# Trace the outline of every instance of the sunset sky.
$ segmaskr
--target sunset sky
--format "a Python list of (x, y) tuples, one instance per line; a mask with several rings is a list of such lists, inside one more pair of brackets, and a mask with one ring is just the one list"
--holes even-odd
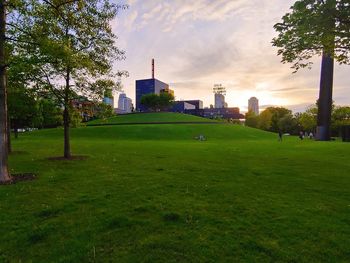
[[(281, 58), (276, 55), (277, 49), (271, 46), (271, 41), (275, 34), (273, 27), (289, 9), (295, 0), (167, 0), (131, 0), (124, 2), (129, 4), (130, 8), (119, 13), (118, 17), (113, 24), (113, 29), (118, 37), (118, 46), (126, 51), (126, 61), (115, 63), (115, 69), (128, 70), (130, 74), (129, 78), (123, 80), (124, 90), (128, 96), (135, 100), (135, 79), (151, 78), (151, 58), (156, 60), (156, 78), (170, 84), (171, 88), (175, 90), (176, 99), (202, 99), (205, 107), (215, 102), (212, 90), (214, 84), (220, 83), (227, 88), (226, 100), (231, 107), (240, 107), (242, 112), (246, 111), (248, 99), (252, 96), (256, 96), (262, 106), (271, 105), (285, 106), (295, 111), (303, 111), (309, 105), (313, 104), (318, 97), (320, 65), (320, 57), (315, 57), (312, 71), (305, 69), (293, 75), (289, 65), (280, 63)], [(334, 98), (336, 104), (350, 104), (350, 66), (337, 66), (335, 67)]]

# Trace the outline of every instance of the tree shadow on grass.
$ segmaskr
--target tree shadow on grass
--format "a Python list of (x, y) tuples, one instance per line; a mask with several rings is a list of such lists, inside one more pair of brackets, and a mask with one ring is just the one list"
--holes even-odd
[(6, 182), (0, 182), (0, 185), (8, 185), (15, 184), (19, 182), (26, 181), (32, 181), (36, 179), (37, 177), (37, 175), (32, 173), (22, 173), (20, 174), (11, 174), (11, 180)]
[(64, 156), (55, 157), (51, 157), (47, 158), (47, 160), (52, 161), (81, 161), (85, 160), (89, 158), (89, 156), (81, 155), (74, 155), (76, 156), (72, 156), (68, 158), (62, 157)]

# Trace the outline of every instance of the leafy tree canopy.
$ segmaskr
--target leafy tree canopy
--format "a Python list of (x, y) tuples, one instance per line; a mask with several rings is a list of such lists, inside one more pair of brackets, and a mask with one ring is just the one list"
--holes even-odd
[(141, 104), (143, 105), (150, 110), (155, 111), (163, 111), (169, 109), (172, 105), (174, 101), (174, 96), (168, 93), (161, 93), (160, 95), (154, 94), (147, 94), (141, 97)]
[(279, 33), (272, 41), (273, 45), (279, 48), (278, 55), (282, 55), (282, 62), (294, 63), (292, 67), (297, 71), (301, 68), (312, 66), (311, 58), (315, 55), (320, 55), (324, 52), (330, 55), (341, 64), (350, 64), (350, 2), (347, 0), (298, 0), (291, 8), (291, 12), (286, 14), (282, 19), (282, 22), (274, 25), (275, 30)]

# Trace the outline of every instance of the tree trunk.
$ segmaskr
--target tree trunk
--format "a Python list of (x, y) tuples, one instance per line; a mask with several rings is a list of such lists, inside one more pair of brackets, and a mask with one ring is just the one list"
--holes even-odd
[(332, 106), (332, 97), (333, 83), (334, 63), (334, 59), (330, 55), (323, 53), (322, 59), (321, 74), (320, 87), (318, 105), (317, 127), (316, 136), (316, 140), (322, 141), (326, 141), (330, 140), (331, 136), (330, 131), (331, 122)]
[(5, 49), (5, 27), (6, 19), (5, 0), (0, 0), (0, 183), (7, 182), (11, 180), (8, 169), (8, 153), (7, 130), (7, 109), (6, 76)]
[(70, 141), (70, 132), (69, 128), (70, 123), (69, 108), (70, 107), (69, 103), (69, 99), (70, 79), (70, 70), (71, 69), (67, 68), (66, 80), (66, 84), (64, 98), (64, 114), (63, 118), (64, 122), (64, 158), (68, 158), (67, 159), (71, 158)]

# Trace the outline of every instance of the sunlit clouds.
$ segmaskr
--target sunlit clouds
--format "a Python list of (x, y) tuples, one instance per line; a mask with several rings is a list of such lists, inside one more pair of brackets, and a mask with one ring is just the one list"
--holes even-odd
[[(156, 58), (156, 78), (172, 85), (177, 99), (203, 99), (205, 107), (213, 103), (212, 87), (216, 83), (222, 83), (227, 89), (226, 100), (230, 106), (239, 106), (242, 110), (246, 110), (248, 98), (255, 95), (260, 101), (260, 105), (275, 105), (286, 106), (294, 110), (303, 110), (306, 106), (315, 102), (318, 96), (318, 90), (320, 66), (320, 58), (314, 58), (315, 63), (312, 70), (303, 70), (293, 75), (289, 65), (281, 65), (276, 48), (271, 46), (271, 40), (275, 34), (273, 27), (288, 10), (294, 1), (290, 0), (218, 0), (214, 1), (208, 0), (187, 1), (181, 0), (158, 1), (154, 0), (129, 0), (130, 8), (120, 13), (112, 26), (119, 39), (118, 45), (127, 51), (127, 61), (115, 63), (116, 69), (127, 69), (130, 73), (130, 78), (123, 80), (124, 89), (129, 96), (134, 99), (135, 93), (135, 79), (151, 78), (151, 59)], [(349, 72), (350, 66), (336, 66), (334, 94), (334, 99), (337, 104), (350, 104), (349, 84), (350, 80)]]

